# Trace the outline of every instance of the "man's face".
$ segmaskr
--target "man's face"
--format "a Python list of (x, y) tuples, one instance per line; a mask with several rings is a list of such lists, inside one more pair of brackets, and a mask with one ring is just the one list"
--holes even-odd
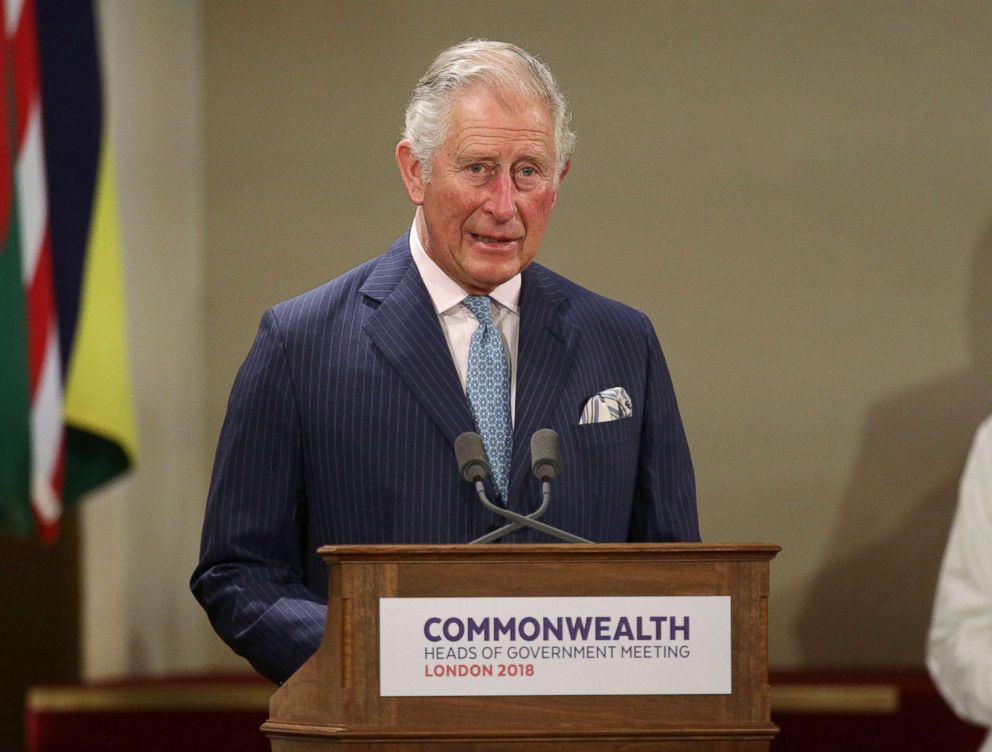
[(543, 104), (512, 97), (502, 102), (484, 86), (474, 86), (456, 98), (450, 114), (448, 135), (435, 154), (430, 182), (423, 181), (419, 163), (410, 155), (408, 142), (402, 140), (397, 148), (397, 158), (411, 199), (422, 207), (423, 226), (418, 225), (427, 252), (445, 273), (471, 294), (486, 294), (524, 269), (534, 258), (556, 201), (560, 179), (556, 181), (554, 131), (550, 114)]

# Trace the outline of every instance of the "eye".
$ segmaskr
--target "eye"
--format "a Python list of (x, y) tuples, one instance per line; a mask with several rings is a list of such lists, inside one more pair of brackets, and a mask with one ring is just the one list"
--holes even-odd
[(484, 174), (485, 170), (485, 166), (480, 163), (475, 163), (468, 166), (468, 171), (472, 174), (476, 175), (480, 175)]
[(528, 190), (536, 187), (540, 184), (542, 177), (542, 173), (539, 167), (532, 164), (524, 164), (517, 168), (515, 174), (515, 181), (519, 189), (524, 190)]

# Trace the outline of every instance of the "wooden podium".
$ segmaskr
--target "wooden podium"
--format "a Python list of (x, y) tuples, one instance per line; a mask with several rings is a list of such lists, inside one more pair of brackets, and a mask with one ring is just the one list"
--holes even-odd
[[(313, 752), (341, 746), (356, 752), (429, 752), (433, 750), (540, 750), (694, 751), (767, 750), (777, 728), (771, 723), (767, 677), (767, 608), (769, 563), (780, 548), (769, 545), (649, 544), (499, 545), (326, 546), (319, 551), (329, 566), (329, 596), (327, 628), (319, 649), (270, 699), (270, 718), (263, 726), (274, 752)], [(379, 598), (698, 596), (730, 596), (731, 690), (729, 694), (667, 695), (420, 696), (380, 697)]]

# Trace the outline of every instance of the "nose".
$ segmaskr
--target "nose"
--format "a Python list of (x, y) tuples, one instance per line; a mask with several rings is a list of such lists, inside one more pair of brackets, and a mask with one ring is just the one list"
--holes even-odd
[(500, 222), (507, 222), (515, 216), (516, 210), (516, 188), (511, 174), (507, 171), (502, 171), (494, 177), (490, 184), (491, 191), (485, 206), (487, 212), (495, 219)]

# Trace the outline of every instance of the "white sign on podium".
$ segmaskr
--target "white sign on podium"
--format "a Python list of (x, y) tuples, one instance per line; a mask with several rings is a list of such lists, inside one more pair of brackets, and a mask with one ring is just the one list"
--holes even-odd
[(662, 596), (654, 597), (628, 597), (380, 598), (380, 696), (625, 695), (729, 694), (731, 690), (731, 605), (729, 596)]

